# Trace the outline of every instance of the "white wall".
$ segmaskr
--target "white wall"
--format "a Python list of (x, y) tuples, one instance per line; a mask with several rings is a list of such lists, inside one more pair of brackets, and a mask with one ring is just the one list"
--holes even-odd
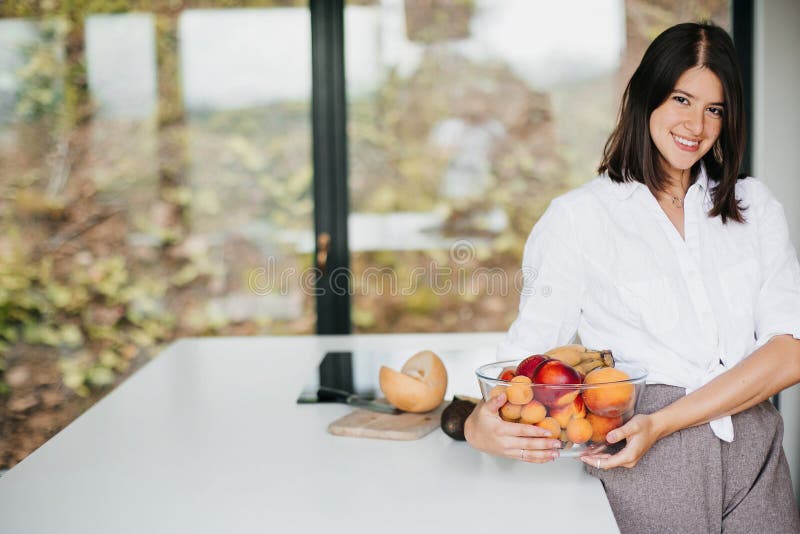
[[(800, 84), (800, 61), (797, 56), (800, 51), (800, 3), (796, 0), (756, 0), (755, 50), (754, 117), (754, 174), (766, 183), (784, 206), (795, 248), (800, 251), (800, 107), (797, 103)], [(791, 468), (796, 497), (800, 503), (800, 384), (781, 393), (781, 409), (785, 425), (784, 448)]]

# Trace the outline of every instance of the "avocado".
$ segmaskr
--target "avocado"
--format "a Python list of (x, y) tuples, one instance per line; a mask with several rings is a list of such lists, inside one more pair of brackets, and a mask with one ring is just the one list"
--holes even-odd
[(464, 397), (455, 396), (452, 402), (445, 409), (442, 413), (441, 420), (441, 428), (448, 436), (456, 440), (465, 441), (464, 430), (464, 425), (466, 420), (472, 412), (476, 405), (476, 402)]

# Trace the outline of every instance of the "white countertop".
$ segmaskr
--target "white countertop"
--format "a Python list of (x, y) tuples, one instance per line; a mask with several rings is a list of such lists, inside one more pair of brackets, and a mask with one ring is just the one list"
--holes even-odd
[(351, 410), (346, 404), (297, 405), (296, 397), (326, 351), (387, 351), (408, 356), (426, 347), (442, 354), (452, 382), (448, 393), (479, 394), (473, 373), (475, 358), (491, 362), (499, 334), (418, 334), (410, 335), (331, 336), (187, 339), (177, 342), (0, 479), (0, 533), (57, 533), (366, 532), (492, 532), (509, 528), (510, 524), (531, 525), (531, 531), (575, 532), (583, 528), (596, 534), (618, 531), (600, 482), (584, 473), (580, 461), (565, 459), (542, 466), (486, 456), (436, 430), (419, 441), (391, 441), (338, 437), (326, 433), (327, 424)]

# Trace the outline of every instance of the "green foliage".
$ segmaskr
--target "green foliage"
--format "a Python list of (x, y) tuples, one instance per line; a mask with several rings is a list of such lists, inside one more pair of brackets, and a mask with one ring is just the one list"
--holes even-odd
[(66, 72), (66, 67), (63, 58), (64, 41), (69, 30), (69, 23), (62, 18), (50, 18), (37, 23), (39, 38), (36, 42), (22, 47), (22, 52), (25, 64), (16, 74), (19, 83), (17, 93), (16, 115), (21, 120), (30, 122), (45, 117), (53, 117), (64, 104), (64, 86), (62, 81)]
[(135, 279), (131, 275), (127, 261), (122, 255), (93, 260), (82, 265), (80, 260), (68, 259), (72, 268), (55, 270), (52, 255), (36, 257), (32, 247), (21, 238), (19, 231), (11, 230), (0, 241), (0, 355), (10, 344), (20, 341), (29, 344), (53, 347), (63, 355), (60, 362), (66, 385), (81, 395), (87, 395), (92, 387), (106, 386), (114, 382), (117, 373), (126, 370), (127, 362), (122, 353), (131, 354), (130, 346), (149, 346), (169, 335), (173, 321), (160, 304), (166, 289), (165, 284), (146, 278)]

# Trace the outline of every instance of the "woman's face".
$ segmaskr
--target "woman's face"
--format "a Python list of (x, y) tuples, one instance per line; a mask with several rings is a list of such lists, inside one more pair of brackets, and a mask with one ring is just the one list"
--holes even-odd
[(665, 101), (651, 113), (649, 124), (650, 135), (660, 155), (661, 164), (670, 177), (679, 183), (683, 171), (689, 169), (713, 147), (721, 132), (723, 120), (723, 89), (720, 80), (711, 70), (701, 67), (694, 67), (684, 72), (678, 80), (673, 90)]

